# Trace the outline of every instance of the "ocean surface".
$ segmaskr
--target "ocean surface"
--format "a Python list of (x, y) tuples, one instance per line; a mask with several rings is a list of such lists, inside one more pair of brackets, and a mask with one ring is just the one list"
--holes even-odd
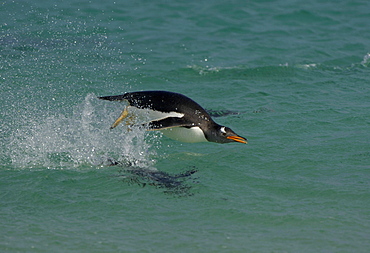
[[(370, 252), (370, 1), (360, 0), (326, 1), (267, 0), (261, 1), (40, 1), (5, 1), (0, 6), (0, 252)], [(97, 96), (116, 95), (139, 90), (166, 90), (185, 94), (215, 114), (215, 121), (229, 127), (249, 140), (249, 144), (180, 143), (154, 132), (135, 129), (128, 131), (123, 124), (112, 130), (108, 129), (122, 111), (125, 104), (99, 100)]]

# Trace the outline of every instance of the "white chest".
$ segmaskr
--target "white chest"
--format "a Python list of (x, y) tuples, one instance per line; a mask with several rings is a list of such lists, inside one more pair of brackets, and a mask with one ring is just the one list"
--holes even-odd
[(177, 141), (184, 142), (192, 143), (201, 142), (208, 142), (208, 141), (205, 137), (202, 130), (198, 127), (187, 128), (183, 127), (176, 127), (172, 128), (169, 128), (161, 130), (160, 131), (166, 136)]

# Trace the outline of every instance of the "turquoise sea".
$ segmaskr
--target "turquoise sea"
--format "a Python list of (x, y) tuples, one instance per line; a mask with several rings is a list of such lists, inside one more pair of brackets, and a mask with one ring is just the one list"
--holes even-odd
[[(70, 1), (5, 1), (0, 6), (0, 252), (370, 252), (370, 1), (360, 0), (326, 1), (269, 0), (257, 1)], [(110, 126), (123, 109), (124, 104), (99, 100), (97, 96), (116, 95), (139, 90), (166, 90), (185, 94), (216, 114), (215, 121), (229, 127), (249, 140), (249, 144), (179, 143), (157, 133), (136, 129), (127, 133), (123, 125), (109, 131)]]

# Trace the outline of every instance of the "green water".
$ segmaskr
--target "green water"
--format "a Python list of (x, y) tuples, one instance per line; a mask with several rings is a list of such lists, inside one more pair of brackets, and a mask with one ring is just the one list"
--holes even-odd
[[(122, 2), (62, 1), (57, 3), (38, 1), (32, 3), (4, 1), (0, 8), (0, 102), (0, 236), (0, 252), (368, 252), (370, 248), (370, 85), (370, 35), (368, 31), (370, 2), (362, 1), (318, 2), (285, 1), (183, 2)], [(248, 138), (250, 144), (178, 143), (156, 133), (150, 133), (137, 129), (128, 133), (123, 126), (108, 130), (123, 108), (123, 104), (97, 100), (96, 96), (115, 95), (130, 91), (154, 89), (174, 91), (187, 95), (206, 108), (218, 111), (229, 110), (237, 113), (214, 118), (217, 122), (230, 127), (237, 133)], [(150, 178), (136, 175), (126, 169), (158, 170), (166, 175), (179, 175), (196, 170), (192, 175), (179, 180), (180, 187), (168, 187)], [(112, 161), (118, 161), (121, 165), (109, 166)]]

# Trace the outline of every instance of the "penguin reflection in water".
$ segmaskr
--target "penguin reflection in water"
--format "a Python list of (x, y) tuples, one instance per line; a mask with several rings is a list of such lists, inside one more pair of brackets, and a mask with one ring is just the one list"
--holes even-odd
[(217, 124), (206, 111), (197, 103), (191, 99), (181, 94), (165, 91), (140, 91), (138, 92), (132, 92), (121, 95), (99, 97), (100, 99), (112, 101), (127, 101), (128, 103), (119, 117), (112, 125), (111, 129), (116, 127), (122, 121), (127, 118), (127, 124), (130, 125), (133, 118), (137, 115), (145, 115), (147, 122), (142, 125), (147, 127), (148, 130), (159, 130), (166, 136), (177, 141), (194, 143), (199, 142), (209, 142), (224, 143), (237, 142), (247, 144), (247, 139), (238, 135), (230, 128)]

